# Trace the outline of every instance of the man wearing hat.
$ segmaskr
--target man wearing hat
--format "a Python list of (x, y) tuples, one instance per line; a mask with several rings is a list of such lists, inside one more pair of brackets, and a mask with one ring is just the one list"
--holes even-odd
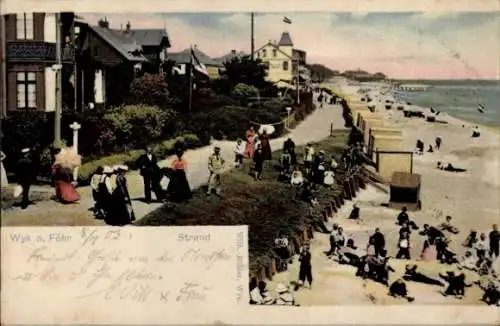
[(16, 177), (17, 181), (22, 188), (22, 198), (21, 207), (24, 209), (28, 207), (30, 203), (29, 198), (29, 191), (31, 186), (35, 180), (37, 175), (37, 167), (34, 166), (34, 162), (30, 156), (31, 151), (28, 147), (21, 150), (21, 158), (18, 160), (16, 168)]
[(207, 193), (208, 195), (212, 194), (213, 190), (215, 190), (216, 194), (220, 196), (221, 184), (221, 174), (222, 174), (225, 161), (220, 154), (220, 147), (216, 146), (213, 153), (209, 158), (208, 163), (208, 167), (210, 174), (208, 182), (208, 186)]
[(158, 161), (156, 156), (152, 153), (152, 149), (148, 147), (145, 153), (140, 156), (136, 162), (136, 166), (139, 168), (141, 176), (143, 177), (145, 198), (146, 202), (151, 202), (151, 190), (153, 190), (156, 196), (157, 200), (163, 200), (162, 190), (160, 184), (160, 170), (157, 163)]

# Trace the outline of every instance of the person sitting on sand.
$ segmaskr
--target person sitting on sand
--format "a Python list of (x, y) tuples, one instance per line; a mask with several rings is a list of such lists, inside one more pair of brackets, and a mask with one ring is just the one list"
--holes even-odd
[(360, 209), (357, 204), (354, 204), (350, 214), (348, 218), (351, 219), (359, 219), (360, 215)]
[(397, 298), (403, 298), (407, 300), (409, 302), (413, 302), (415, 298), (408, 296), (408, 293), (406, 283), (401, 279), (397, 279), (397, 280), (393, 282), (389, 288), (389, 295), (394, 297)]
[(298, 188), (302, 186), (304, 182), (304, 178), (302, 173), (300, 170), (296, 169), (295, 169), (292, 174), (290, 181), (291, 181), (292, 186)]
[(458, 265), (456, 266), (460, 269), (466, 269), (472, 271), (477, 271), (477, 265), (476, 267), (477, 260), (474, 256), (470, 250), (467, 250), (464, 255), (459, 261)]
[(496, 274), (493, 268), (493, 261), (489, 258), (487, 257), (482, 260), (477, 262), (476, 265), (478, 267), (477, 270), (478, 274), (482, 276), (491, 275), (493, 274), (494, 275)]
[(478, 285), (484, 292), (481, 300), (487, 304), (488, 305), (495, 305), (500, 306), (500, 282), (495, 279), (489, 278), (482, 281), (478, 281)]
[(474, 126), (473, 131), (471, 137), (474, 138), (479, 138), (480, 136), (480, 132), (478, 126)]
[(418, 154), (422, 155), (424, 150), (424, 145), (423, 141), (419, 139), (418, 141), (417, 139), (416, 145), (416, 149)]
[(290, 291), (287, 286), (282, 283), (279, 283), (276, 288), (277, 296), (275, 304), (277, 305), (294, 306), (295, 304), (295, 300), (291, 292)]
[(427, 151), (427, 152), (432, 153), (434, 152), (433, 148), (431, 144), (430, 143)]
[(444, 238), (436, 238), (436, 243), (437, 257), (442, 265), (443, 264), (453, 264), (459, 262), (456, 258), (456, 254), (450, 250), (449, 246), (448, 245), (448, 240)]
[(425, 284), (442, 286), (445, 284), (439, 280), (430, 277), (424, 274), (417, 271), (417, 265), (406, 265), (405, 268), (405, 274), (403, 275), (403, 279), (407, 281), (411, 281), (421, 283), (425, 283)]
[(456, 227), (451, 224), (452, 217), (448, 215), (447, 217), (446, 215), (445, 221), (439, 225), (439, 229), (442, 231), (446, 231), (451, 233), (454, 234), (458, 234), (459, 232), (459, 231)]
[(474, 244), (478, 241), (477, 237), (477, 233), (475, 230), (471, 230), (469, 234), (462, 244), (463, 246), (469, 248), (473, 248)]
[(354, 240), (352, 239), (348, 239), (346, 245), (346, 246), (341, 247), (338, 252), (339, 258), (339, 263), (344, 264), (348, 264), (353, 266), (358, 267), (361, 262), (362, 258), (365, 254), (361, 250), (360, 251), (356, 245), (355, 247)]
[[(387, 252), (383, 249), (378, 255), (374, 256), (366, 256), (364, 260), (359, 266), (357, 274), (364, 278), (368, 277), (375, 281), (388, 286), (389, 272), (394, 272), (395, 270), (390, 266), (388, 264), (389, 257), (386, 257)], [(363, 269), (360, 271), (359, 269)]]
[(446, 275), (440, 274), (438, 275), (447, 282), (448, 286), (443, 295), (447, 296), (451, 296), (462, 297), (465, 295), (465, 288), (473, 285), (465, 283), (465, 274), (463, 273), (457, 275), (452, 271), (448, 271)]

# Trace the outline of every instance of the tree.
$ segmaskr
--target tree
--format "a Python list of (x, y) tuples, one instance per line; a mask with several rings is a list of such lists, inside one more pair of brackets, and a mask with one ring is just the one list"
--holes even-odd
[(307, 66), (311, 73), (311, 79), (315, 82), (323, 82), (327, 80), (335, 75), (335, 71), (332, 70), (325, 66), (321, 64), (310, 64), (312, 65), (307, 65)]
[(253, 60), (248, 56), (241, 57), (234, 57), (231, 59), (224, 62), (224, 68), (220, 76), (227, 81), (232, 89), (238, 84), (242, 83), (248, 85), (257, 87), (259, 89), (266, 87), (268, 84), (265, 79), (267, 75), (267, 68), (265, 64), (264, 65), (260, 59)]
[(143, 76), (135, 79), (132, 83), (130, 87), (130, 92), (132, 97), (133, 103), (151, 105), (157, 105), (163, 107), (167, 102), (169, 93), (168, 90), (168, 86), (164, 79), (163, 75), (155, 74), (146, 74)]

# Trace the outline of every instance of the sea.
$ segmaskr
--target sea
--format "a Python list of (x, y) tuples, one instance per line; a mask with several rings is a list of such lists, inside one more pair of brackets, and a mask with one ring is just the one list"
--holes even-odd
[[(397, 82), (404, 84), (420, 84), (430, 86), (426, 91), (404, 92), (401, 98), (406, 101), (422, 107), (431, 107), (439, 111), (445, 112), (452, 116), (474, 123), (486, 126), (496, 127), (500, 127), (500, 80), (401, 80)], [(483, 113), (479, 112), (478, 108), (480, 104), (485, 108)]]

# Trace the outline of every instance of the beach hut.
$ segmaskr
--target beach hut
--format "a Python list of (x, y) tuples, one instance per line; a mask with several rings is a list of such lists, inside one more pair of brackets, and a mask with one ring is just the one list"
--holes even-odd
[(373, 128), (379, 127), (383, 127), (385, 124), (384, 120), (380, 119), (370, 118), (364, 122), (363, 135), (364, 133), (364, 143), (368, 145), (369, 144), (370, 130)]
[(360, 105), (358, 106), (349, 106), (349, 107), (351, 110), (354, 125), (359, 128), (360, 119), (361, 115), (369, 113), (371, 113), (370, 109), (366, 106), (368, 105)]
[(379, 175), (385, 180), (390, 181), (395, 172), (413, 173), (413, 151), (380, 151), (380, 150), (375, 153), (376, 170)]
[(404, 205), (409, 209), (407, 210), (413, 211), (421, 209), (420, 193), (421, 185), (421, 177), (419, 174), (415, 174), (403, 172), (394, 172), (391, 179), (390, 186), (390, 196), (389, 207), (397, 209), (401, 209)]
[(366, 128), (367, 130), (368, 124), (368, 122), (373, 120), (382, 121), (385, 119), (384, 115), (379, 112), (371, 112), (370, 110), (370, 113), (363, 113), (360, 117), (360, 129), (364, 132)]
[(374, 134), (370, 134), (370, 140), (367, 147), (368, 149), (368, 155), (374, 159), (375, 159), (374, 154), (378, 151), (402, 151), (402, 145), (403, 139), (402, 135), (394, 135)]

